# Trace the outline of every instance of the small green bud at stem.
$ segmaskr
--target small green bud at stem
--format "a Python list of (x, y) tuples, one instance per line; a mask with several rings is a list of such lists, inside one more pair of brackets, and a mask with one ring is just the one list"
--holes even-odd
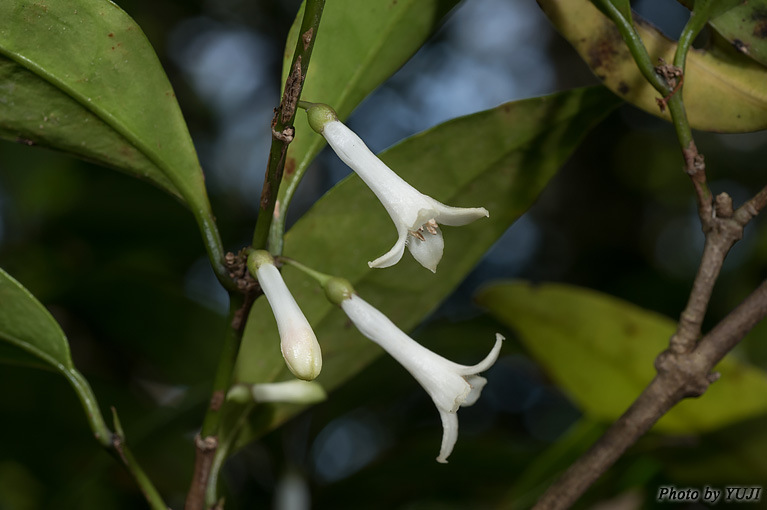
[(317, 133), (322, 134), (325, 125), (329, 122), (338, 120), (336, 113), (330, 106), (320, 103), (315, 103), (308, 107), (306, 110), (308, 122), (311, 128)]
[(354, 293), (354, 289), (351, 283), (347, 279), (339, 277), (332, 277), (325, 282), (323, 286), (327, 299), (334, 304), (340, 306), (343, 301), (351, 298)]
[(261, 250), (256, 250), (251, 252), (248, 256), (247, 261), (247, 266), (249, 271), (255, 279), (256, 277), (257, 279), (256, 272), (261, 265), (265, 264), (269, 264), (274, 265), (274, 258), (267, 251)]
[(245, 404), (253, 401), (253, 399), (250, 387), (242, 384), (236, 384), (230, 388), (226, 396), (227, 400), (242, 404)]

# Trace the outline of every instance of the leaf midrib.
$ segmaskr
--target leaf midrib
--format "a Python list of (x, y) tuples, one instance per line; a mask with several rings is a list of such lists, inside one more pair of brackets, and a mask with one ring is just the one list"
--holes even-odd
[(11, 51), (4, 46), (0, 44), (0, 53), (56, 88), (92, 113), (115, 131), (149, 159), (170, 181), (177, 190), (178, 194), (183, 196), (187, 200), (191, 200), (188, 191), (183, 182), (178, 180), (174, 174), (173, 169), (163, 158), (133, 134), (132, 130), (106, 109), (102, 108), (69, 85), (55, 74), (49, 72), (44, 68), (32, 60), (18, 53)]

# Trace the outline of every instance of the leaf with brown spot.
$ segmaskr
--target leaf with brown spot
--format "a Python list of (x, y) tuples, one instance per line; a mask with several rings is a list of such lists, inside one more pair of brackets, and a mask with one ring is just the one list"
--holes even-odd
[[(732, 52), (717, 51), (715, 47), (712, 51), (693, 49), (688, 52), (683, 92), (689, 123), (695, 129), (723, 132), (743, 132), (767, 129), (767, 68), (745, 56)], [(537, 0), (540, 6), (559, 32), (569, 41), (598, 78), (609, 88), (634, 105), (654, 115), (670, 120), (669, 112), (660, 112), (656, 100), (660, 95), (644, 78), (613, 23), (588, 0)], [(672, 63), (677, 44), (666, 37), (656, 28), (634, 16), (635, 28), (654, 63), (660, 58)], [(728, 16), (734, 9), (723, 14)]]
[(763, 65), (767, 66), (767, 0), (749, 0), (711, 19), (709, 23), (719, 34), (729, 41), (741, 52)]

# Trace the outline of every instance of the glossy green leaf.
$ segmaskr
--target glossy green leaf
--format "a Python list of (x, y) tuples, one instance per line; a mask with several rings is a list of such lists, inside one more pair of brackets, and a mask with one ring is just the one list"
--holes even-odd
[(55, 149), (145, 178), (179, 198), (180, 193), (165, 175), (128, 141), (93, 113), (62, 91), (10, 59), (0, 56), (0, 138), (32, 146), (41, 146)]
[(38, 366), (34, 359), (63, 374), (75, 390), (85, 410), (90, 425), (98, 440), (106, 444), (110, 442), (109, 432), (100, 413), (96, 400), (88, 383), (73, 365), (67, 340), (59, 325), (47, 310), (30, 292), (3, 270), (0, 268), (0, 339), (21, 352), (6, 348), (0, 349), (0, 359), (34, 366)]
[[(407, 253), (394, 268), (370, 269), (366, 263), (388, 250), (396, 239), (396, 231), (388, 214), (369, 189), (353, 174), (327, 193), (287, 234), (284, 254), (325, 273), (348, 278), (362, 297), (383, 311), (404, 331), (411, 330), (463, 280), (490, 246), (527, 209), (580, 141), (619, 101), (605, 89), (600, 87), (575, 90), (544, 97), (509, 103), (487, 111), (455, 119), (406, 140), (382, 154), (382, 159), (416, 188), (451, 206), (485, 206), (491, 216), (459, 228), (444, 227), (445, 254), (435, 275), (422, 267)], [(283, 271), (288, 286), (314, 328), (323, 350), (323, 370), (317, 381), (328, 391), (355, 375), (382, 352), (376, 345), (368, 341), (350, 325), (341, 310), (329, 304), (318, 286), (290, 266)], [(266, 382), (290, 377), (279, 351), (279, 339), (269, 307), (263, 299), (256, 302), (247, 324), (237, 372), (238, 379), (245, 382)], [(295, 412), (296, 408), (277, 407), (263, 427), (273, 426)], [(483, 342), (489, 351), (493, 337), (465, 339), (469, 342)]]
[[(334, 0), (326, 3), (301, 98), (308, 101), (326, 103), (333, 107), (341, 120), (345, 119), (366, 96), (402, 66), (423, 44), (459, 0), (368, 0), (361, 2), (354, 0)], [(294, 140), (289, 147), (286, 163), (284, 180), (278, 193), (283, 215), (302, 175), (325, 144), (325, 140), (313, 132), (306, 121), (304, 114), (296, 117)], [(283, 85), (288, 75), (303, 14), (302, 6), (287, 38), (282, 77)]]
[[(518, 332), (520, 339), (532, 354), (587, 415), (599, 420), (614, 421), (623, 413), (655, 375), (654, 359), (668, 346), (668, 342), (675, 330), (675, 322), (668, 318), (607, 295), (583, 288), (554, 284), (535, 286), (522, 282), (499, 283), (483, 290), (477, 298), (479, 303), (490, 310), (496, 317)], [(654, 430), (672, 433), (683, 433), (711, 431), (737, 421), (767, 412), (767, 372), (728, 356), (715, 368), (722, 376), (701, 398), (684, 400), (659, 421)]]
[(0, 132), (0, 137), (31, 145), (37, 144), (62, 150), (150, 180), (167, 191), (182, 198), (196, 216), (213, 259), (221, 259), (218, 236), (209, 206), (203, 175), (185, 123), (171, 86), (150, 44), (137, 24), (115, 4), (106, 0), (81, 0), (77, 2), (39, 2), (21, 0), (0, 3)]

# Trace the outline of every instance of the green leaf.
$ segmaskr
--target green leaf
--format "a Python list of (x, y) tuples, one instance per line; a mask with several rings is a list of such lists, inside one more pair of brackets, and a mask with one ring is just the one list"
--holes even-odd
[[(388, 315), (403, 331), (411, 330), (459, 284), (489, 248), (530, 205), (582, 139), (619, 101), (605, 89), (601, 87), (581, 89), (502, 105), (494, 109), (454, 119), (404, 141), (382, 154), (382, 159), (402, 177), (423, 192), (451, 206), (485, 206), (491, 216), (459, 228), (444, 227), (445, 254), (435, 275), (422, 267), (407, 253), (394, 268), (370, 269), (366, 263), (388, 250), (396, 240), (396, 231), (386, 211), (357, 176), (351, 175), (326, 194), (286, 235), (285, 254), (322, 272), (348, 278), (362, 297)], [(290, 266), (284, 268), (285, 280), (315, 330), (323, 351), (323, 370), (317, 381), (330, 391), (360, 371), (383, 351), (352, 328), (341, 310), (329, 304), (318, 286)], [(239, 381), (257, 383), (289, 378), (280, 353), (276, 324), (264, 299), (254, 305), (245, 332), (237, 373)], [(270, 428), (297, 411), (278, 405), (263, 427)], [(489, 351), (493, 337), (466, 340), (484, 342)]]
[(24, 144), (53, 148), (113, 168), (147, 179), (180, 199), (180, 193), (165, 175), (128, 141), (93, 113), (62, 91), (10, 59), (0, 56), (0, 138)]
[(51, 366), (41, 360), (37, 357), (19, 347), (14, 346), (13, 344), (0, 342), (0, 363), (5, 364), (15, 365), (43, 370), (54, 370)]
[[(687, 54), (684, 84), (684, 101), (690, 125), (694, 129), (722, 132), (746, 132), (767, 129), (767, 69), (742, 55), (722, 52), (715, 47), (711, 50), (691, 49)], [(652, 114), (670, 120), (670, 111), (660, 112), (657, 103), (658, 93), (642, 74), (614, 23), (593, 6), (590, 0), (538, 0), (539, 5), (557, 29), (572, 45), (600, 81), (627, 101)], [(657, 29), (634, 16), (634, 26), (653, 63), (662, 58), (667, 62), (673, 62), (678, 45), (667, 38)]]
[[(713, 16), (709, 23), (715, 30), (732, 44), (737, 50), (763, 65), (767, 66), (767, 0), (749, 0), (742, 2), (737, 6), (717, 15)], [(735, 3), (731, 0), (729, 4)]]
[(0, 338), (36, 357), (53, 367), (63, 371), (73, 367), (67, 340), (59, 325), (42, 304), (25, 288), (2, 269), (0, 269)]
[(0, 338), (23, 353), (7, 349), (0, 349), (0, 359), (37, 366), (36, 359), (65, 376), (75, 390), (86, 412), (86, 416), (93, 431), (99, 441), (107, 445), (111, 439), (110, 434), (101, 416), (97, 402), (88, 383), (74, 366), (70, 354), (68, 341), (59, 325), (43, 305), (25, 288), (21, 284), (0, 268)]
[[(654, 360), (667, 346), (676, 326), (673, 320), (612, 297), (588, 289), (556, 284), (532, 285), (522, 282), (499, 283), (482, 291), (476, 299), (500, 320), (517, 331), (523, 344), (588, 416), (600, 420), (613, 421), (623, 413), (655, 375)], [(659, 421), (654, 430), (669, 433), (683, 433), (711, 431), (740, 420), (767, 412), (767, 372), (728, 356), (715, 369), (722, 376), (701, 398), (683, 400)]]
[[(302, 95), (303, 100), (325, 103), (334, 108), (340, 119), (344, 120), (365, 97), (403, 65), (422, 45), (459, 0), (368, 0), (361, 2), (354, 0), (332, 0), (325, 5)], [(295, 126), (295, 138), (288, 150), (283, 181), (279, 191), (280, 210), (284, 213), (303, 173), (325, 144), (325, 139), (311, 131), (304, 114), (298, 114)], [(288, 76), (303, 15), (303, 5), (288, 35), (283, 63), (282, 84)]]
[(3, 21), (0, 30), (0, 137), (32, 145), (36, 144), (59, 149), (150, 180), (173, 195), (180, 196), (195, 214), (213, 261), (222, 259), (220, 243), (209, 205), (202, 172), (188, 131), (171, 86), (154, 51), (138, 25), (114, 3), (104, 0), (81, 0), (77, 2), (39, 2), (21, 0), (0, 3), (0, 17)]

